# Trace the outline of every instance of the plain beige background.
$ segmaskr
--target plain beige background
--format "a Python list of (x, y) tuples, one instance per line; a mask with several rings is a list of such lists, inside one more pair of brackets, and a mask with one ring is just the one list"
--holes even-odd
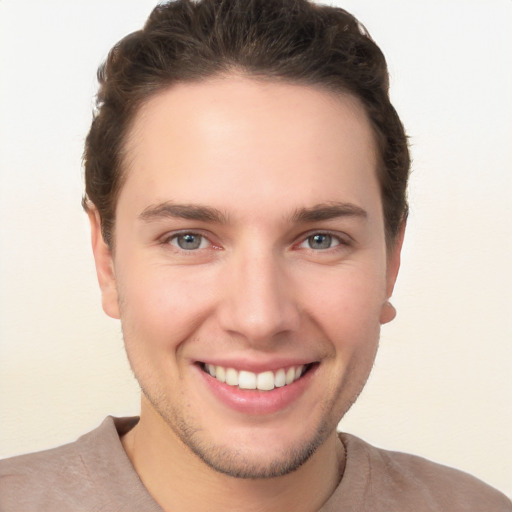
[[(414, 161), (410, 195), (411, 213), (401, 274), (393, 301), (399, 317), (383, 330), (380, 353), (366, 390), (339, 427), (380, 446), (418, 454), (469, 471), (512, 496), (512, 31), (512, 0), (440, 0), (425, 2), (365, 0), (351, 0), (337, 3), (360, 17), (387, 55), (392, 76), (392, 97), (410, 135)], [(88, 237), (86, 218), (81, 209), (81, 151), (90, 120), (97, 66), (117, 39), (140, 26), (155, 2), (147, 0), (112, 0), (35, 1), (0, 0), (0, 447), (1, 457), (65, 443), (97, 425), (106, 414), (129, 415), (138, 412), (138, 390), (127, 366), (118, 323), (107, 318), (101, 310)]]

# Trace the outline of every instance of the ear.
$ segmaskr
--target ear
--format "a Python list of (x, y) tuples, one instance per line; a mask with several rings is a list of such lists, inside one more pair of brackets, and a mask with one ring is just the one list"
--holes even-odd
[(110, 248), (104, 240), (101, 231), (101, 221), (99, 213), (95, 208), (90, 208), (88, 214), (91, 227), (91, 241), (95, 262), (97, 276), (102, 295), (102, 304), (104, 312), (109, 316), (116, 319), (120, 319), (117, 285), (114, 268), (113, 256)]
[(396, 238), (388, 249), (387, 259), (386, 282), (386, 300), (382, 306), (380, 319), (380, 323), (383, 324), (390, 322), (396, 317), (396, 310), (389, 300), (392, 295), (400, 267), (401, 253), (405, 232), (406, 222), (404, 221)]

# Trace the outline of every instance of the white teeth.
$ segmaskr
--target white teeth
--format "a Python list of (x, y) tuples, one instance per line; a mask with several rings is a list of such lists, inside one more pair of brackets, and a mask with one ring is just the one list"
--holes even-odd
[(288, 385), (292, 383), (294, 381), (295, 377), (295, 368), (292, 367), (287, 370), (285, 380), (286, 385)]
[(215, 377), (221, 382), (225, 382), (226, 378), (226, 373), (224, 368), (220, 366), (216, 366), (218, 367), (215, 367), (215, 374), (209, 373), (214, 377)]
[(266, 371), (257, 375), (257, 389), (267, 391), (273, 389), (275, 385), (274, 382), (274, 375), (272, 371)]
[(293, 383), (301, 377), (305, 369), (305, 365), (290, 367), (286, 370), (283, 367), (275, 372), (271, 371), (265, 371), (258, 374), (244, 370), (238, 371), (232, 368), (226, 368), (209, 364), (205, 364), (205, 369), (212, 377), (231, 386), (237, 386), (242, 389), (267, 391)]
[(234, 386), (238, 386), (238, 372), (232, 368), (228, 368), (226, 371), (226, 377), (225, 382), (229, 385)]
[(238, 378), (238, 384), (239, 388), (244, 389), (256, 389), (257, 379), (256, 375), (252, 372), (244, 371), (240, 371)]
[(283, 387), (286, 383), (286, 373), (284, 369), (281, 369), (276, 372), (275, 377), (274, 383), (275, 387)]

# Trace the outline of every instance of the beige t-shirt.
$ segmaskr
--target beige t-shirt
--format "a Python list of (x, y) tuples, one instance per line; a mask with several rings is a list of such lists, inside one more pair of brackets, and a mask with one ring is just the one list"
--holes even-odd
[[(163, 512), (144, 486), (136, 473), (121, 444), (120, 437), (136, 424), (138, 418), (116, 418), (108, 417), (98, 428), (80, 438), (76, 442), (47, 451), (15, 457), (0, 462), (0, 512)], [(471, 476), (456, 470), (439, 465), (415, 456), (378, 449), (351, 435), (339, 434), (347, 452), (345, 472), (337, 488), (320, 512), (406, 512), (512, 512), (512, 502), (502, 494)]]

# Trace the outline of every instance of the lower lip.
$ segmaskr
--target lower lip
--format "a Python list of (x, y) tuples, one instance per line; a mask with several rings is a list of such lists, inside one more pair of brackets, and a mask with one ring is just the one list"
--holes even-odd
[(300, 378), (291, 384), (268, 391), (250, 390), (241, 389), (236, 386), (231, 386), (219, 381), (198, 367), (198, 371), (201, 375), (204, 382), (209, 389), (219, 401), (231, 409), (240, 412), (247, 414), (259, 415), (272, 414), (284, 410), (289, 407), (302, 396), (310, 382), (318, 366), (314, 365)]

